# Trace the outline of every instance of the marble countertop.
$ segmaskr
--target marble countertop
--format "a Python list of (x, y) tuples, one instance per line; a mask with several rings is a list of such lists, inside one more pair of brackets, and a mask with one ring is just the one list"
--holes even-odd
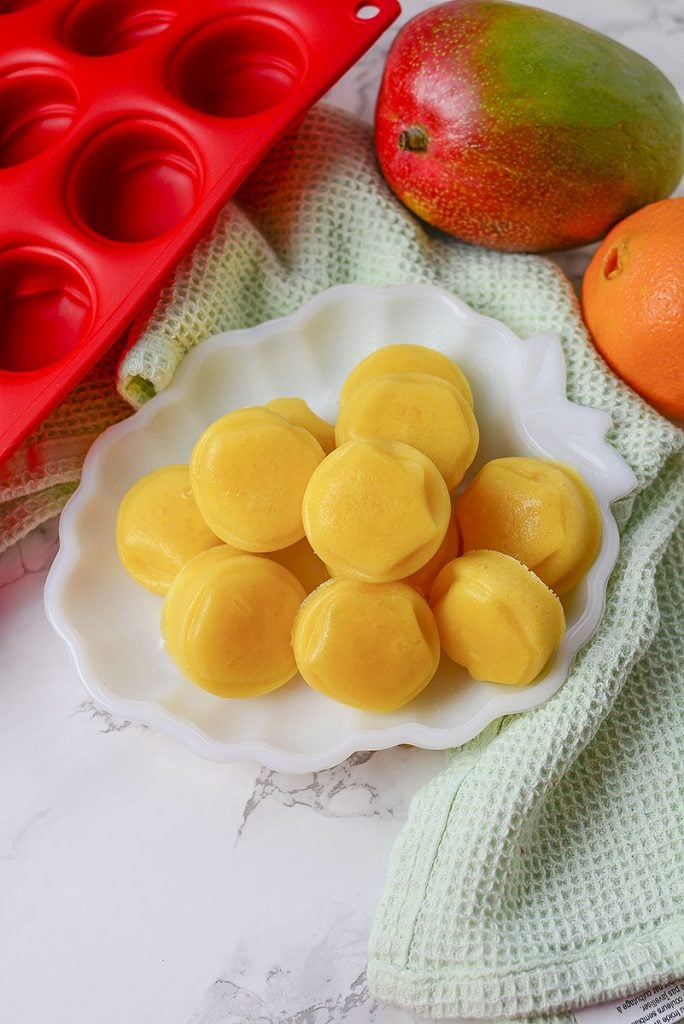
[[(417, 1017), (374, 1000), (365, 983), (367, 940), (391, 850), (414, 794), (442, 767), (442, 753), (405, 748), (355, 755), (333, 769), (304, 776), (287, 776), (247, 763), (224, 765), (204, 762), (172, 739), (102, 711), (87, 698), (64, 645), (45, 619), (41, 591), (58, 542), (54, 520), (0, 556), (0, 776), (3, 780), (0, 837), (0, 1021), (15, 1024), (327, 1024), (411, 1024)], [(650, 58), (684, 94), (684, 2), (680, 0), (548, 0), (536, 4), (601, 30)], [(370, 121), (385, 54), (399, 26), (429, 4), (423, 0), (405, 0), (401, 17), (325, 98)], [(559, 261), (576, 282), (582, 274), (590, 249), (559, 256)]]

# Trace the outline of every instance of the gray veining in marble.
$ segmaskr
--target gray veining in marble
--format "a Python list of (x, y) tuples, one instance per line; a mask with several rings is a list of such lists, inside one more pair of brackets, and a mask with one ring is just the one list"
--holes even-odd
[[(0, 1024), (280, 1024), (419, 1024), (412, 1014), (377, 1002), (368, 992), (365, 977), (367, 940), (392, 847), (415, 793), (441, 768), (442, 754), (405, 748), (354, 756), (335, 768), (303, 776), (284, 775), (248, 764), (222, 765), (203, 761), (169, 738), (110, 714), (86, 698), (63, 644), (48, 625), (42, 606), (42, 585), (57, 545), (57, 523), (52, 521), (0, 556), (0, 777), (3, 781), (0, 817)], [(684, 1), (674, 0), (546, 0), (537, 4), (600, 29), (653, 60), (684, 93)], [(326, 97), (370, 122), (385, 55), (398, 27), (427, 5), (421, 0), (406, 0), (401, 18)], [(556, 256), (577, 287), (592, 248)]]

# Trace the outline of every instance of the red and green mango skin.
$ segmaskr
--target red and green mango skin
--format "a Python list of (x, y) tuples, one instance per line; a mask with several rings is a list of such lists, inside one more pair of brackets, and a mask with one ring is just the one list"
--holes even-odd
[[(675, 189), (684, 169), (684, 106), (668, 79), (646, 59), (603, 35), (555, 14), (502, 0), (454, 0), (426, 10), (402, 27), (388, 54), (376, 107), (375, 144), (382, 171), (393, 192), (415, 213), (430, 224), (465, 241), (507, 251), (545, 251), (583, 245), (603, 237), (616, 222), (643, 205), (665, 198)], [(401, 133), (418, 128), (420, 151), (400, 147)]]

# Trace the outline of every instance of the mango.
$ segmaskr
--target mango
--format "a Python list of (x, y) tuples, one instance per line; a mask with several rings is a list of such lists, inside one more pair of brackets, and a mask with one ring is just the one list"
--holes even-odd
[(505, 251), (544, 251), (579, 246), (601, 239), (614, 224), (638, 208), (664, 198), (674, 190), (684, 170), (684, 107), (670, 81), (648, 60), (606, 36), (553, 13), (501, 0), (455, 0), (425, 10), (409, 21), (397, 35), (386, 60), (375, 113), (375, 141), (379, 162), (389, 186), (409, 209), (431, 225), (465, 241)]

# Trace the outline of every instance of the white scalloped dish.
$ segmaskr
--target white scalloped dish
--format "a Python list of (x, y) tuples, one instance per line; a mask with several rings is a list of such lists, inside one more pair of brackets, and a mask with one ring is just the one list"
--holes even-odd
[[(555, 334), (544, 334), (522, 341), (498, 321), (478, 315), (454, 296), (431, 286), (380, 288), (337, 286), (313, 298), (292, 316), (208, 339), (185, 358), (170, 387), (130, 418), (108, 429), (94, 444), (86, 460), (80, 485), (61, 516), (59, 552), (46, 582), (45, 599), (49, 619), (68, 644), (84, 684), (95, 701), (119, 715), (168, 732), (201, 756), (219, 761), (254, 760), (281, 771), (306, 772), (333, 766), (355, 751), (381, 749), (404, 743), (437, 750), (465, 743), (499, 716), (528, 710), (547, 700), (566, 679), (574, 655), (594, 632), (602, 616), (607, 581), (618, 554), (619, 538), (609, 504), (630, 492), (636, 484), (631, 470), (603, 438), (611, 420), (605, 413), (571, 404), (566, 398), (563, 351)], [(599, 556), (582, 583), (564, 600), (568, 630), (542, 681), (521, 688), (477, 682), (444, 657), (434, 680), (413, 703), (389, 715), (371, 714), (338, 704), (313, 691), (298, 676), (274, 693), (236, 701), (212, 696), (187, 681), (169, 658), (160, 641), (159, 620), (162, 599), (133, 581), (120, 566), (115, 543), (115, 523), (120, 498), (139, 477), (162, 465), (187, 461), (196, 438), (209, 423), (229, 410), (283, 396), (301, 396), (322, 417), (334, 423), (340, 386), (351, 368), (375, 348), (400, 341), (434, 346), (458, 362), (471, 383), (481, 436), (480, 450), (464, 484), (491, 458), (515, 454), (548, 457), (576, 466), (593, 490), (602, 511), (603, 537)]]

